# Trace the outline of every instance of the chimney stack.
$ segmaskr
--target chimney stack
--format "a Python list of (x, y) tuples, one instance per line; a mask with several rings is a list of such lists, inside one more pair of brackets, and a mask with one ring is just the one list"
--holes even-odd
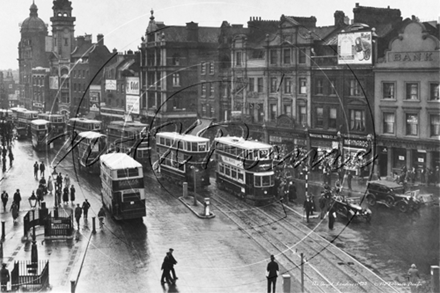
[(104, 35), (102, 34), (98, 34), (97, 37), (97, 41), (98, 45), (99, 45), (103, 46), (104, 44)]

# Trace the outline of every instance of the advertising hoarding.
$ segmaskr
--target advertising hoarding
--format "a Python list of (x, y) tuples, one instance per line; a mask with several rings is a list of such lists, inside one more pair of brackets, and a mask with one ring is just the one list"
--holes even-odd
[(105, 79), (105, 90), (116, 90), (117, 85), (116, 80), (107, 79), (106, 81)]
[(342, 33), (338, 35), (338, 64), (372, 64), (372, 36), (371, 32), (353, 32), (351, 33)]
[(139, 106), (139, 96), (130, 95), (126, 95), (126, 112), (129, 114), (139, 114), (140, 107)]
[(58, 76), (50, 76), (49, 79), (49, 88), (54, 90), (58, 90), (59, 88)]
[(139, 95), (139, 88), (140, 90), (139, 82), (139, 78), (137, 77), (127, 77), (126, 80), (126, 94), (131, 95)]

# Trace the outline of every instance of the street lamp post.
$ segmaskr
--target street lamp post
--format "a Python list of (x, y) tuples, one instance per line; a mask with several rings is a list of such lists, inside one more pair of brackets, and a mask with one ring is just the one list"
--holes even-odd
[(29, 199), (29, 202), (32, 208), (33, 222), (33, 234), (32, 239), (31, 258), (31, 262), (34, 263), (38, 262), (38, 253), (36, 243), (35, 221), (35, 209), (37, 202), (37, 198), (34, 193), (33, 193)]
[(337, 135), (339, 142), (339, 148), (341, 159), (341, 165), (337, 167), (342, 167), (343, 169), (344, 160), (345, 162), (344, 153), (343, 140), (344, 138), (340, 131), (339, 132), (338, 130)]
[(369, 173), (369, 175), (370, 175), (375, 172), (374, 167), (374, 163), (373, 161), (374, 157), (372, 145), (373, 140), (373, 136), (370, 134), (368, 134), (367, 137), (368, 148), (368, 152), (370, 152), (371, 153), (369, 157), (371, 158), (371, 169)]
[(307, 145), (307, 156), (308, 156), (306, 160), (307, 160), (305, 170), (305, 193), (306, 199), (308, 196), (308, 180), (309, 172), (311, 169), (311, 148), (311, 144), (310, 139), (309, 132), (308, 128), (305, 128)]
[(193, 169), (193, 178), (194, 198), (193, 205), (196, 206), (197, 206), (197, 199), (196, 197), (197, 193), (196, 189), (197, 179), (197, 172), (199, 171), (196, 167), (192, 166), (191, 165), (191, 169)]

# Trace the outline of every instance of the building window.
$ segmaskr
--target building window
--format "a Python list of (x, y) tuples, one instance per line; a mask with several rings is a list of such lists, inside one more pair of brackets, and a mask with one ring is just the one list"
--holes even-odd
[(290, 48), (287, 48), (283, 49), (283, 60), (284, 64), (290, 64), (291, 62), (291, 50)]
[(277, 64), (277, 51), (275, 50), (270, 50), (270, 64)]
[(395, 99), (395, 84), (393, 83), (383, 83), (383, 99)]
[(329, 121), (328, 128), (332, 129), (336, 129), (337, 121), (337, 109), (335, 108), (329, 108), (329, 118), (328, 123)]
[(254, 78), (249, 78), (248, 90), (251, 92), (254, 92), (255, 91), (254, 84)]
[(174, 54), (173, 57), (172, 62), (173, 60), (173, 65), (178, 66), (180, 65), (180, 56), (178, 54)]
[(75, 82), (73, 85), (73, 89), (76, 93), (77, 89), (77, 85)]
[(213, 96), (214, 92), (214, 85), (215, 84), (211, 83), (209, 85), (209, 96)]
[(276, 119), (277, 115), (277, 105), (275, 104), (270, 104), (270, 120), (274, 121)]
[(275, 93), (277, 90), (277, 78), (271, 78), (271, 84), (270, 91), (271, 93)]
[(407, 83), (406, 86), (406, 100), (419, 100), (418, 85), (418, 83)]
[(307, 82), (306, 78), (299, 78), (299, 93), (302, 94), (306, 94), (307, 92)]
[(317, 107), (316, 109), (315, 107), (316, 113), (315, 127), (319, 128), (323, 128), (323, 108), (321, 107)]
[(307, 63), (306, 62), (306, 49), (304, 48), (300, 48), (299, 51), (299, 61), (297, 61), (301, 64)]
[(317, 79), (316, 82), (316, 94), (318, 95), (322, 95), (323, 93), (323, 80), (321, 79)]
[(205, 75), (206, 73), (206, 64), (207, 63), (203, 62), (201, 64), (201, 75)]
[(350, 130), (359, 131), (364, 131), (365, 129), (365, 111), (363, 110), (350, 110)]
[(439, 83), (431, 83), (430, 86), (430, 100), (433, 101), (438, 101), (440, 100), (439, 91)]
[(180, 73), (173, 73), (173, 86), (180, 86)]
[(298, 109), (298, 121), (299, 125), (307, 125), (307, 109), (305, 105), (303, 106), (299, 106)]
[(206, 96), (206, 84), (202, 84), (201, 87), (201, 94), (202, 96)]
[(284, 104), (283, 107), (283, 114), (284, 114), (290, 117), (292, 116), (292, 106), (289, 104)]
[(430, 115), (430, 132), (431, 136), (440, 136), (440, 115), (435, 114), (431, 114), (433, 115)]
[(215, 62), (211, 62), (209, 66), (209, 74), (212, 74), (210, 75), (214, 74), (214, 68), (215, 70), (214, 63)]
[(329, 95), (336, 95), (336, 80), (334, 79), (329, 79), (329, 91), (327, 91), (331, 94)]
[(290, 78), (284, 78), (284, 93), (288, 94), (291, 93), (292, 89), (292, 79)]
[(263, 78), (258, 78), (257, 81), (258, 91), (259, 93), (263, 92), (264, 87), (263, 82)]
[(68, 46), (68, 38), (64, 38), (64, 46)]
[(236, 52), (236, 66), (241, 66), (242, 64), (242, 52)]
[(360, 96), (361, 94), (361, 89), (359, 81), (355, 79), (351, 79), (349, 82), (349, 95), (352, 96)]
[(418, 115), (416, 114), (406, 114), (406, 135), (417, 136), (418, 134)]
[(394, 134), (395, 116), (395, 114), (393, 113), (383, 113), (383, 133), (386, 134)]
[(263, 59), (264, 57), (264, 51), (260, 49), (256, 49), (252, 50), (252, 58), (255, 59)]

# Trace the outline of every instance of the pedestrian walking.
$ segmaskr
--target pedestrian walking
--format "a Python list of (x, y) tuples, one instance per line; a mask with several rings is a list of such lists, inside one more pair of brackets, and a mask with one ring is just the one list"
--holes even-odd
[(351, 171), (348, 171), (347, 178), (347, 185), (349, 190), (352, 190), (352, 178), (353, 176)]
[(323, 219), (327, 210), (326, 209), (326, 202), (327, 200), (325, 196), (323, 195), (325, 194), (321, 194), (320, 198), (319, 199), (320, 216), (320, 219)]
[(91, 205), (90, 204), (86, 198), (84, 202), (83, 201), (82, 207), (84, 215), (84, 220), (87, 220), (88, 215), (88, 211)]
[(10, 163), (10, 167), (12, 167), (13, 162), (14, 158), (11, 148), (8, 155), (9, 157)]
[(52, 177), (50, 176), (48, 177), (47, 188), (48, 192), (52, 195), (53, 187)]
[(61, 174), (62, 173), (59, 173), (56, 178), (57, 187), (56, 185), (56, 187), (60, 190), (62, 190), (63, 178)]
[(98, 217), (100, 225), (101, 230), (102, 229), (104, 224), (104, 219), (106, 215), (105, 211), (104, 206), (102, 206), (99, 211), (98, 213)]
[(80, 219), (82, 214), (82, 210), (79, 204), (77, 204), (77, 207), (75, 209), (75, 217), (77, 224), (78, 230), (80, 230)]
[(69, 198), (69, 190), (67, 186), (65, 188), (64, 186), (63, 193), (63, 201), (64, 205), (67, 204), (68, 204)]
[(328, 225), (328, 226), (330, 230), (334, 230), (334, 224), (336, 217), (336, 211), (333, 205), (333, 203), (330, 207), (329, 212), (328, 218), (329, 216)]
[(311, 196), (307, 196), (305, 201), (304, 202), (303, 206), (306, 213), (307, 224), (308, 222), (309, 224), (309, 217), (313, 207), (313, 203), (310, 197)]
[(35, 162), (34, 167), (34, 175), (35, 179), (39, 180), (38, 179), (38, 176), (39, 166), (38, 162)]
[(7, 192), (4, 190), (1, 195), (1, 199), (3, 204), (4, 210), (4, 212), (6, 212), (6, 208), (8, 200), (8, 196), (9, 197)]
[(171, 271), (174, 282), (175, 283), (178, 278), (176, 275), (174, 268), (174, 264), (175, 266), (177, 263), (177, 262), (173, 255), (173, 250), (174, 252), (173, 248), (170, 248), (169, 251), (170, 263), (171, 267), (170, 270)]
[(18, 218), (19, 214), (19, 208), (18, 206), (14, 201), (13, 204), (12, 204), (10, 209), (12, 212), (12, 216), (14, 221)]
[(67, 187), (71, 186), (70, 178), (68, 174), (66, 174), (64, 178), (64, 185)]
[[(43, 193), (43, 189), (40, 187), (38, 187), (36, 191), (36, 195), (37, 201), (39, 208), (41, 205), (41, 201), (44, 201)], [(33, 190), (31, 195), (35, 196), (34, 192)]]
[(75, 197), (75, 193), (76, 191), (73, 184), (72, 184), (70, 188), (70, 198), (72, 205), (74, 205)]
[(55, 191), (55, 206), (60, 206), (61, 204), (61, 193), (62, 193), (60, 189), (57, 188)]
[(292, 202), (296, 202), (297, 198), (297, 192), (296, 187), (293, 181), (290, 181), (289, 186), (289, 200)]
[(21, 198), (20, 190), (18, 188), (14, 194), (13, 201), (17, 206), (18, 211), (20, 210), (20, 206)]
[(56, 167), (54, 167), (53, 170), (52, 174), (52, 178), (55, 180), (58, 175), (57, 170), (56, 172)]
[(271, 261), (268, 263), (266, 272), (267, 284), (267, 292), (270, 293), (271, 293), (271, 286), (272, 284), (273, 293), (277, 292), (276, 291), (276, 282), (278, 275), (279, 268), (278, 264), (275, 260), (274, 254), (270, 256)]
[(40, 171), (40, 176), (45, 177), (45, 165), (43, 161), (42, 161), (39, 167)]
[(417, 293), (418, 291), (419, 282), (420, 276), (417, 268), (415, 264), (412, 264), (409, 270), (408, 271), (408, 280), (411, 291), (411, 293)]
[(1, 278), (1, 291), (7, 291), (7, 283), (8, 283), (10, 279), (10, 275), (9, 271), (6, 266), (8, 265), (4, 263), (2, 263), (2, 266), (0, 274)]
[(170, 274), (171, 268), (171, 263), (170, 254), (171, 253), (167, 252), (162, 264), (161, 269), (162, 270), (163, 270), (161, 278), (161, 283), (163, 284), (166, 282), (171, 284), (175, 284), (174, 283), (171, 278)]

